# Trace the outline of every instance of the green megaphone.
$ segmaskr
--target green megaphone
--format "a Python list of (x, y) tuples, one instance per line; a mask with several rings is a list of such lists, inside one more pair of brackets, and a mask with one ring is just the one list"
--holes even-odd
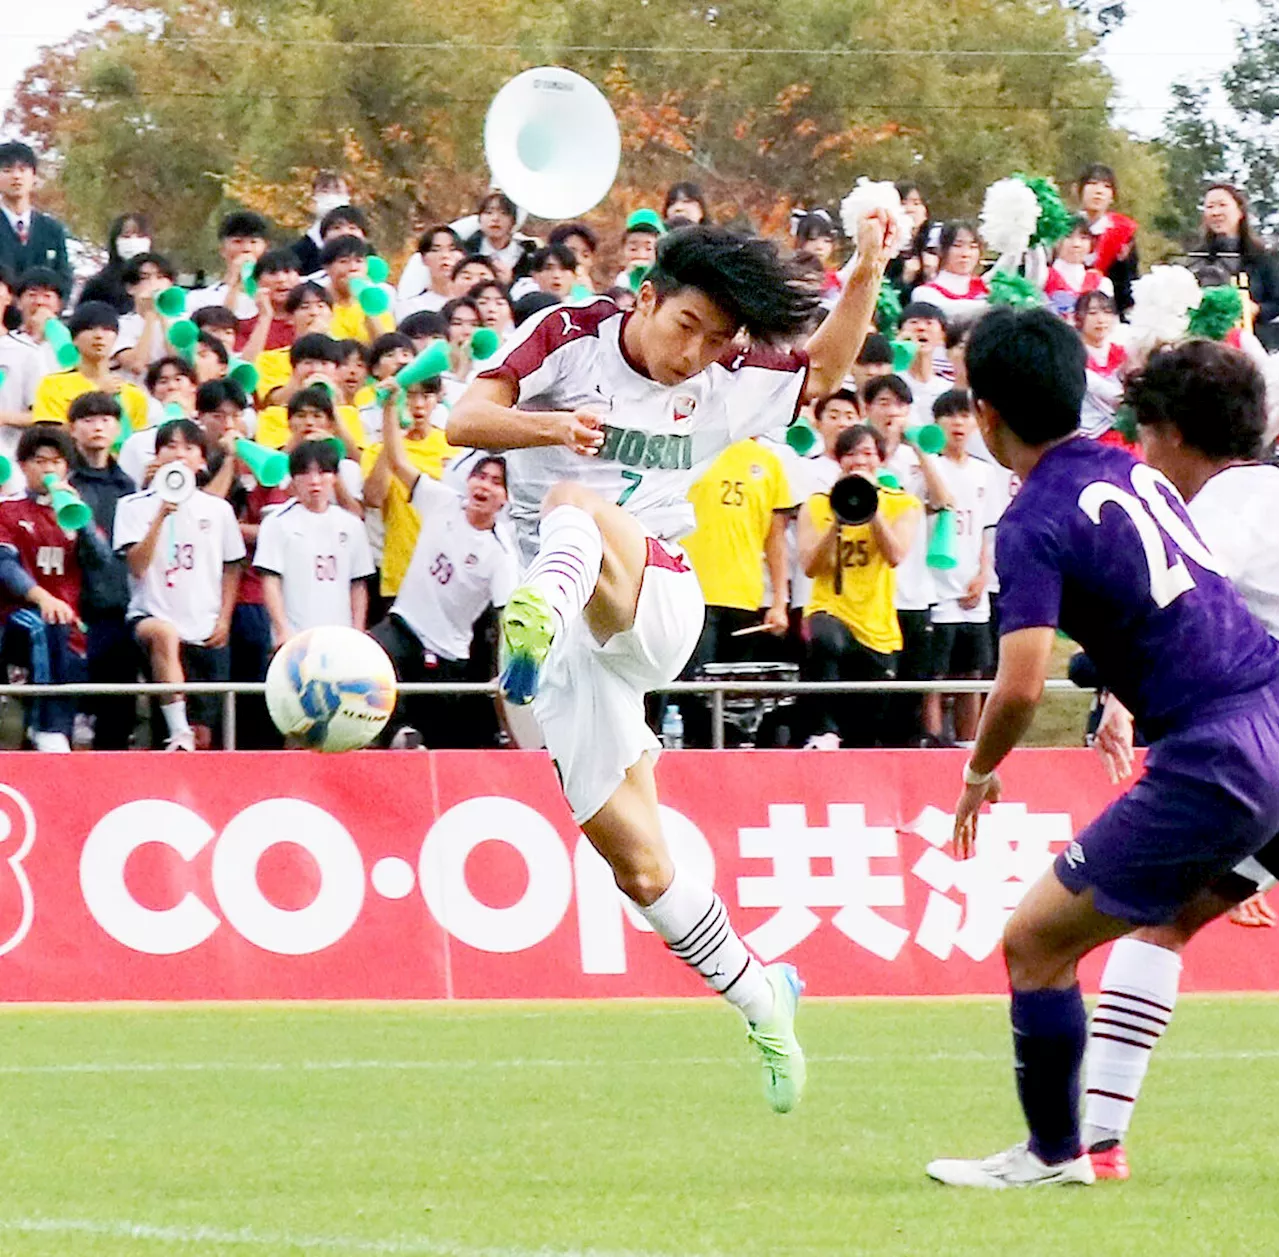
[(785, 440), (788, 446), (799, 456), (806, 457), (815, 447), (819, 441), (819, 436), (809, 423), (803, 420), (797, 420), (786, 429)]
[(939, 425), (931, 423), (908, 427), (903, 434), (905, 440), (927, 454), (936, 455), (944, 449), (946, 444), (946, 434)]
[(953, 570), (958, 562), (955, 551), (956, 536), (955, 513), (950, 509), (944, 509), (937, 514), (936, 519), (926, 554), (926, 563), (928, 567), (938, 570)]
[(156, 308), (160, 314), (167, 318), (175, 319), (181, 317), (186, 311), (186, 291), (178, 285), (169, 285), (155, 294), (153, 299)]
[(633, 293), (638, 293), (651, 268), (649, 264), (637, 263), (630, 268), (627, 274), (627, 284)]
[[(394, 378), (402, 391), (424, 381), (444, 374), (450, 367), (448, 344), (442, 340), (437, 340), (428, 345), (409, 363), (396, 372)], [(381, 384), (375, 391), (379, 401), (385, 402), (388, 390)]]
[(58, 485), (58, 478), (51, 473), (44, 476), (43, 483), (51, 495), (54, 512), (59, 527), (69, 532), (79, 531), (87, 525), (92, 518), (92, 510), (75, 491)]
[(374, 284), (382, 284), (386, 282), (389, 276), (389, 267), (387, 262), (378, 255), (368, 255), (366, 266), (367, 279)]
[(895, 373), (900, 373), (906, 371), (914, 360), (917, 350), (916, 343), (908, 341), (894, 340), (891, 344), (893, 359), (892, 365)]
[(167, 334), (170, 344), (181, 353), (186, 353), (193, 350), (200, 334), (200, 329), (191, 319), (183, 318), (174, 322), (169, 328)]
[(252, 298), (257, 297), (258, 285), (255, 275), (256, 263), (255, 259), (247, 259), (242, 263), (240, 271), (241, 286), (246, 295)]
[(877, 482), (880, 487), (890, 490), (901, 490), (901, 483), (896, 475), (891, 472), (886, 470), (882, 470), (877, 475)]
[(6, 483), (11, 477), (13, 470), (13, 466), (11, 462), (7, 457), (0, 455), (0, 486)]
[(581, 283), (575, 283), (570, 291), (569, 298), (572, 301), (580, 301), (589, 298), (594, 295), (591, 288)]
[(118, 456), (125, 442), (133, 433), (132, 423), (127, 411), (122, 410), (120, 421), (120, 430), (116, 438), (113, 442), (110, 451), (112, 456)]
[(500, 337), (494, 329), (487, 327), (479, 327), (472, 334), (470, 341), (470, 351), (474, 360), (485, 360), (493, 356), (498, 350), (500, 346)]
[(289, 473), (289, 461), (287, 456), (281, 452), (267, 447), (242, 437), (235, 441), (235, 453), (249, 468), (260, 485), (266, 488), (273, 488), (283, 483)]
[(65, 324), (58, 318), (51, 317), (44, 323), (44, 336), (46, 341), (53, 349), (56, 362), (63, 369), (71, 369), (79, 365), (80, 355)]
[(247, 395), (252, 396), (256, 391), (260, 377), (259, 373), (255, 365), (250, 361), (233, 356), (228, 363), (227, 377), (239, 385)]
[(387, 313), (390, 307), (390, 298), (385, 289), (367, 279), (358, 276), (351, 279), (349, 283), (350, 291), (366, 317), (375, 318)]

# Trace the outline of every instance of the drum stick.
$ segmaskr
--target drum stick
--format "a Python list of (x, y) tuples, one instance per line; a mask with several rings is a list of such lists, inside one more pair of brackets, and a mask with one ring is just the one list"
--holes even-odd
[(769, 631), (771, 626), (762, 623), (753, 625), (732, 632), (730, 636), (735, 638)]

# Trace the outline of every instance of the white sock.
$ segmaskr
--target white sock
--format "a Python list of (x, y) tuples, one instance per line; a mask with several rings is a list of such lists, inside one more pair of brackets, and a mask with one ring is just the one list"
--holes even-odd
[(568, 504), (556, 507), (540, 521), (538, 553), (525, 575), (523, 583), (536, 589), (546, 598), (557, 618), (561, 629), (582, 611), (593, 592), (600, 574), (603, 552), (603, 542), (599, 528), (588, 512)]
[(677, 871), (666, 891), (651, 906), (638, 909), (676, 956), (698, 972), (711, 988), (740, 1010), (752, 1025), (769, 1020), (773, 1010), (773, 993), (761, 964), (748, 950), (730, 924), (725, 906), (717, 894)]
[(1101, 977), (1099, 1000), (1091, 1022), (1085, 1066), (1085, 1109), (1082, 1141), (1086, 1149), (1102, 1141), (1122, 1139), (1127, 1131), (1153, 1049), (1170, 1022), (1176, 1002), (1181, 966), (1180, 956), (1166, 949), (1128, 937), (1115, 942)]
[(164, 717), (170, 737), (183, 733), (191, 732), (187, 716), (185, 699), (179, 698), (166, 703), (161, 703), (161, 711)]

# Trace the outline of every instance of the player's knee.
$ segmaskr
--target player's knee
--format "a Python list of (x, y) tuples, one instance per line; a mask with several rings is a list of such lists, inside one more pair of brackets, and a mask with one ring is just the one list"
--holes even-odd
[(571, 481), (561, 481), (553, 485), (544, 498), (541, 511), (544, 516), (561, 505), (573, 505), (592, 514), (605, 500), (590, 489)]
[(659, 899), (671, 882), (673, 871), (668, 861), (655, 854), (651, 857), (629, 858), (612, 864), (616, 884), (623, 894), (641, 907), (648, 907)]
[(1011, 987), (1018, 990), (1039, 989), (1053, 984), (1061, 969), (1060, 960), (1047, 954), (1033, 926), (1015, 916), (1007, 923), (1002, 940), (1003, 953)]
[(1130, 937), (1138, 941), (1153, 945), (1179, 955), (1199, 928), (1200, 922), (1184, 921), (1180, 919), (1165, 925), (1142, 927), (1134, 931)]

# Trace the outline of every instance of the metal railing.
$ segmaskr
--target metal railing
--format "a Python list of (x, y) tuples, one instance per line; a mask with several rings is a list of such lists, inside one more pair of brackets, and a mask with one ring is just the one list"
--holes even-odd
[[(964, 680), (855, 682), (750, 681), (750, 680), (674, 681), (651, 692), (658, 694), (697, 695), (710, 696), (713, 749), (721, 749), (725, 746), (726, 697), (801, 697), (819, 695), (941, 693), (954, 694), (991, 692), (995, 682), (987, 680)], [(129, 697), (170, 695), (175, 693), (222, 696), (222, 749), (235, 749), (236, 737), (237, 697), (264, 695), (266, 687), (263, 682), (206, 682), (186, 681), (179, 683), (0, 684), (0, 699), (32, 699), (44, 697)], [(396, 690), (402, 695), (465, 696), (498, 696), (497, 680), (484, 683), (399, 683)], [(1045, 683), (1046, 692), (1082, 692), (1072, 681), (1052, 678)]]

